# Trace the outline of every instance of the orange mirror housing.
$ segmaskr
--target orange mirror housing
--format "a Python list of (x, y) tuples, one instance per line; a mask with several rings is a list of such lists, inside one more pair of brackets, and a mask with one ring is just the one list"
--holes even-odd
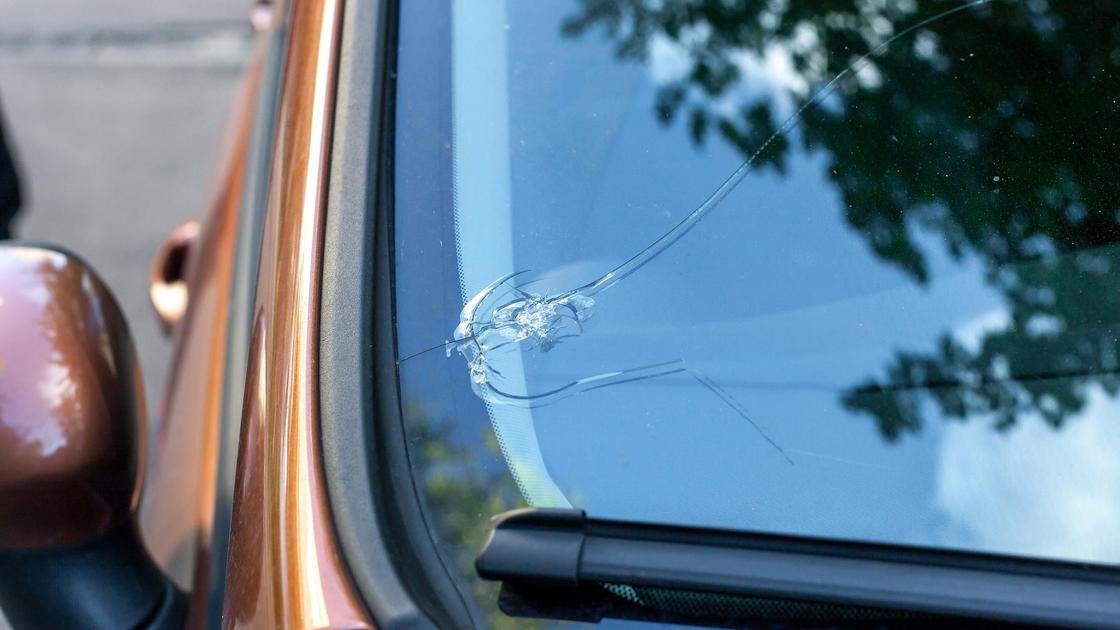
[(14, 627), (181, 628), (185, 598), (153, 563), (137, 533), (136, 514), (142, 476), (145, 417), (143, 390), (135, 353), (124, 316), (105, 284), (79, 259), (62, 251), (35, 245), (0, 243), (0, 605)]
[(142, 433), (145, 421), (142, 385), (126, 323), (110, 291), (81, 261), (63, 252), (38, 246), (2, 244), (0, 248), (0, 515), (0, 548), (34, 548), (76, 543), (96, 536), (129, 519), (136, 506), (140, 482)]

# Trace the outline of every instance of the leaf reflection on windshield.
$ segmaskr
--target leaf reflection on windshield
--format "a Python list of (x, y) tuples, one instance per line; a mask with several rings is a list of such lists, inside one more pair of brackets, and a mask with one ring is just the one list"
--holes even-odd
[[(1114, 2), (1001, 1), (991, 3), (981, 19), (957, 21), (952, 28), (915, 33), (912, 47), (876, 60), (868, 81), (850, 81), (837, 109), (832, 99), (805, 113), (800, 124), (806, 149), (816, 148), (830, 157), (830, 179), (843, 198), (845, 220), (877, 257), (923, 286), (931, 281), (926, 253), (913, 236), (919, 230), (941, 242), (955, 262), (973, 255), (986, 269), (984, 282), (1001, 293), (1007, 308), (1006, 322), (970, 345), (947, 331), (930, 351), (897, 350), (879, 374), (847, 388), (839, 399), (844, 409), (870, 416), (888, 442), (920, 430), (931, 400), (945, 418), (991, 417), (996, 430), (1005, 430), (1034, 413), (1056, 428), (1081, 413), (1094, 387), (1114, 396), (1120, 389), (1120, 334), (1116, 322), (1116, 285), (1120, 272), (1120, 181), (1115, 176), (1120, 31), (1113, 28), (1120, 15)], [(843, 0), (829, 3), (721, 3), (579, 0), (584, 12), (565, 21), (564, 32), (573, 37), (601, 25), (622, 60), (668, 55), (675, 72), (661, 75), (656, 115), (666, 123), (683, 110), (697, 145), (711, 128), (741, 150), (771, 125), (771, 102), (739, 108), (734, 80), (749, 66), (740, 62), (744, 53), (764, 60), (775, 47), (786, 50), (796, 81), (786, 81), (796, 100), (805, 84), (823, 80), (848, 57), (875, 46), (904, 15), (916, 19), (938, 13), (936, 2)], [(781, 172), (782, 154), (767, 157)]]

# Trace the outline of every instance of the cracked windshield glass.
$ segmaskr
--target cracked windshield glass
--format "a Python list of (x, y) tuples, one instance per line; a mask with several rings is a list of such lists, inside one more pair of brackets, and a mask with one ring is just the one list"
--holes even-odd
[(418, 0), (401, 6), (395, 111), (394, 240), (398, 371), (410, 456), (433, 535), (464, 585), (486, 600), (489, 587), (475, 580), (471, 564), (489, 516), (517, 506), (578, 507), (595, 516), (1101, 563), (1120, 563), (1120, 190), (1117, 152), (1120, 88), (1120, 4), (1111, 1), (983, 0), (964, 2), (913, 0), (615, 0), (517, 1)]

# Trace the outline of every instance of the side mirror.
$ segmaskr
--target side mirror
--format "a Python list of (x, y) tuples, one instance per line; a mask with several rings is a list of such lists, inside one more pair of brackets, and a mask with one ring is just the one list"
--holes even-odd
[(136, 515), (142, 477), (145, 418), (143, 388), (126, 321), (107, 287), (82, 261), (62, 251), (38, 246), (0, 243), (0, 607), (14, 627), (66, 627), (99, 628), (182, 627), (185, 600), (149, 557), (139, 536)]

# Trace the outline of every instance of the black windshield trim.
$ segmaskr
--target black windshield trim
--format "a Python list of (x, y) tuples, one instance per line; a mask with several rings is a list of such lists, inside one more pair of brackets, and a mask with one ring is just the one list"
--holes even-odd
[(440, 561), (421, 516), (402, 433), (395, 356), (391, 235), (394, 98), (398, 7), (392, 0), (347, 0), (344, 10), (324, 242), (319, 355), (321, 445), (330, 505), (341, 551), (359, 593), (379, 628), (470, 627), (470, 616)]

